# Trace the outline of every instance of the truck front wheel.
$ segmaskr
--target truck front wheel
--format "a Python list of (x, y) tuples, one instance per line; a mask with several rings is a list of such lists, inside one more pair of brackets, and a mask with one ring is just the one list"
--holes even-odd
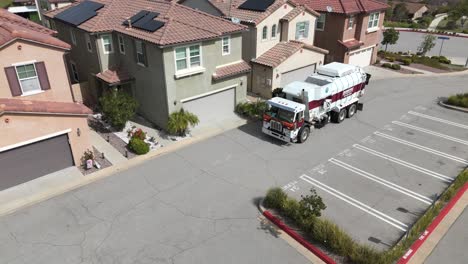
[(356, 104), (353, 104), (349, 106), (348, 109), (347, 113), (347, 117), (350, 118), (356, 113), (357, 108)]
[(308, 138), (310, 134), (310, 128), (307, 126), (305, 126), (301, 128), (299, 132), (298, 138), (298, 142), (301, 143), (305, 142)]

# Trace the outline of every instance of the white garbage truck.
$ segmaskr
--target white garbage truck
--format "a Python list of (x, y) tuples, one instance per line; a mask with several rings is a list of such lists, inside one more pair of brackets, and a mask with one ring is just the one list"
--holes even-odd
[(262, 129), (263, 133), (287, 142), (297, 142), (301, 143), (306, 141), (310, 134), (311, 128), (323, 126), (329, 122), (341, 123), (346, 117), (350, 118), (355, 114), (357, 110), (362, 110), (363, 106), (358, 100), (364, 95), (365, 88), (369, 81), (371, 75), (365, 73), (361, 67), (340, 63), (335, 62), (318, 67), (315, 73), (307, 78), (305, 82), (296, 81), (289, 84), (284, 87), (278, 96), (267, 101), (268, 109), (263, 116), (263, 125)]

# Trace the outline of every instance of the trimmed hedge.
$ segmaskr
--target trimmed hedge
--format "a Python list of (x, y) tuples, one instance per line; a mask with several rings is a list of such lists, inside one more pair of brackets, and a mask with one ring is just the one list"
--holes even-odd
[(148, 153), (150, 149), (148, 144), (141, 139), (136, 137), (134, 137), (129, 141), (128, 146), (128, 148), (133, 152), (138, 155), (142, 155)]
[(380, 252), (369, 246), (360, 244), (351, 238), (352, 237), (334, 223), (326, 219), (313, 217), (314, 218), (305, 219), (301, 217), (299, 202), (292, 198), (288, 197), (286, 193), (279, 188), (274, 188), (269, 190), (264, 200), (264, 207), (276, 209), (280, 214), (289, 218), (304, 232), (309, 235), (316, 242), (324, 246), (332, 252), (345, 258), (345, 261), (349, 261), (357, 264), (389, 264), (393, 263), (403, 256), (409, 248), (427, 228), (449, 200), (451, 200), (458, 190), (468, 182), (468, 170), (464, 170), (444, 192), (436, 203), (427, 210), (412, 227), (407, 234), (407, 236), (400, 241), (392, 248), (386, 251)]

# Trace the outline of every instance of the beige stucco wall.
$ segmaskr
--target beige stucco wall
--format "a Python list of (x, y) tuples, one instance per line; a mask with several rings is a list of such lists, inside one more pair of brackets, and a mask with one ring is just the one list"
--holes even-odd
[(273, 90), (271, 85), (268, 85), (267, 81), (268, 79), (272, 79), (273, 73), (273, 72), (272, 68), (254, 63), (252, 65), (252, 92), (261, 96), (265, 98), (271, 98), (272, 94), (272, 90)]
[(317, 52), (306, 49), (302, 49), (294, 54), (287, 60), (274, 69), (274, 74), (272, 84), (272, 90), (276, 89), (276, 88), (280, 87), (282, 75), (284, 73), (307, 66), (315, 63), (317, 67), (322, 64), (323, 64), (325, 55)]
[[(75, 165), (80, 165), (80, 160), (83, 154), (86, 149), (92, 149), (86, 117), (60, 116), (34, 115), (14, 114), (16, 115), (7, 114), (0, 116), (0, 147), (3, 147), (23, 142), (69, 129), (72, 131), (68, 133)], [(81, 129), (81, 135), (77, 137), (77, 128)], [(5, 122), (6, 119), (10, 119), (8, 123)]]
[(313, 45), (314, 41), (315, 25), (316, 21), (316, 17), (311, 14), (307, 12), (303, 12), (289, 22), (288, 33), (288, 40), (295, 40), (296, 25), (297, 23), (302, 22), (309, 21), (309, 28), (308, 37), (303, 39), (298, 40), (308, 44)]
[[(10, 90), (6, 75), (3, 69), (10, 66), (15, 63), (30, 62), (39, 62), (43, 61), (47, 70), (51, 89), (37, 94), (26, 96), (19, 96), (14, 98), (22, 99), (69, 102), (73, 102), (72, 98), (70, 85), (63, 56), (65, 52), (62, 50), (24, 41), (16, 41), (0, 50), (0, 98), (11, 98), (13, 97)], [(21, 50), (17, 49), (21, 44)]]

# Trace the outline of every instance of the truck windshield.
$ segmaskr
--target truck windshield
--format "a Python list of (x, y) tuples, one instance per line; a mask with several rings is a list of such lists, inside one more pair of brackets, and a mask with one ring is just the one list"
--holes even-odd
[(290, 122), (290, 123), (294, 122), (295, 113), (273, 106), (267, 111), (267, 114), (274, 118), (277, 118), (283, 121)]

